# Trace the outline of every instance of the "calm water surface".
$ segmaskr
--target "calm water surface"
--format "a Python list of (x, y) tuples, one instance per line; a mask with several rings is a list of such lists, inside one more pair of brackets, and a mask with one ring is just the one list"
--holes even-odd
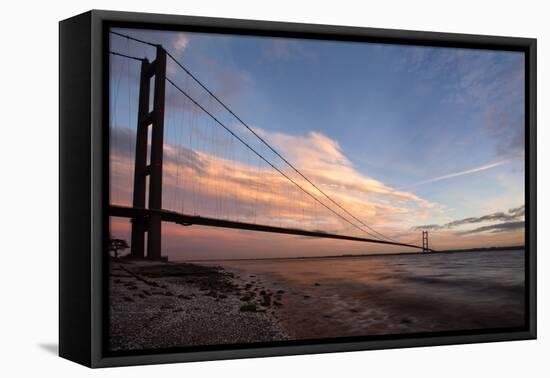
[(524, 250), (519, 250), (450, 253), (307, 259), (289, 259), (222, 261), (215, 262), (261, 290), (284, 291), (281, 297), (282, 306), (274, 312), (289, 334), (296, 338), (321, 338), (328, 337), (493, 328), (522, 326), (524, 321)]

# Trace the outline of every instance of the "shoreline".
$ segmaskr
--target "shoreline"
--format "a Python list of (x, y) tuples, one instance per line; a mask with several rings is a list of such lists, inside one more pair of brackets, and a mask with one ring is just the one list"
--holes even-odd
[(123, 259), (111, 260), (110, 269), (110, 342), (109, 347), (111, 351), (150, 349), (193, 346), (264, 342), (289, 340), (289, 336), (283, 331), (275, 312), (276, 308), (282, 306), (282, 293), (260, 290), (237, 275), (220, 267), (181, 263)]
[(523, 317), (523, 299), (524, 281), (520, 273), (524, 264), (519, 254), (510, 255), (505, 251), (506, 260), (477, 257), (470, 252), (470, 259), (437, 257), (424, 260), (424, 265), (411, 265), (406, 258), (400, 260), (342, 259), (338, 262), (329, 259), (303, 260), (296, 259), (265, 261), (258, 260), (225, 262), (219, 260), (196, 263), (123, 259), (111, 260), (111, 328), (110, 346), (113, 351), (297, 340), (365, 335), (384, 335), (499, 327), (521, 326)]
[[(441, 254), (432, 255), (420, 265), (410, 265), (409, 256), (382, 255), (383, 259), (370, 259), (356, 258), (263, 260), (212, 262), (207, 263), (220, 266), (229, 271), (237, 272), (245, 278), (251, 277), (265, 287), (285, 290), (284, 306), (277, 310), (277, 316), (286, 332), (294, 339), (309, 339), (400, 334), (484, 328), (521, 326), (523, 317), (523, 302), (522, 297), (524, 282), (512, 274), (507, 274), (507, 279), (503, 281), (493, 274), (513, 269), (509, 262), (500, 264), (500, 257), (488, 265), (483, 261), (492, 253), (488, 251), (482, 254), (468, 253), (470, 263), (458, 256), (450, 260)], [(520, 255), (509, 250), (501, 252), (513, 259)], [(473, 263), (477, 272), (474, 276), (468, 266)]]

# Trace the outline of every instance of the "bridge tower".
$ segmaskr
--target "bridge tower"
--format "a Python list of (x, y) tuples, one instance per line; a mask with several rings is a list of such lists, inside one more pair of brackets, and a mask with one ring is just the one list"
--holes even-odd
[(428, 231), (426, 230), (427, 231), (422, 231), (422, 251), (424, 252), (428, 252), (430, 251), (429, 246)]
[[(139, 98), (135, 158), (133, 198), (133, 207), (137, 209), (162, 210), (162, 181), (164, 124), (166, 73), (166, 51), (159, 45), (156, 49), (156, 60), (150, 63), (147, 59), (142, 60), (141, 69)], [(147, 240), (147, 258), (156, 259), (161, 259), (161, 215), (152, 211), (145, 215), (137, 216), (131, 219), (132, 224), (131, 241), (131, 257), (145, 258), (145, 240)], [(150, 91), (153, 83), (153, 90), (152, 109), (151, 106)]]

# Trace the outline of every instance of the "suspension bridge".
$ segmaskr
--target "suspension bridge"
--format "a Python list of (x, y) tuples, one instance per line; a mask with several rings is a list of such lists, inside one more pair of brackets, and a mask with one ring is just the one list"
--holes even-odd
[[(125, 51), (110, 49), (112, 60), (121, 60), (118, 66), (111, 65), (111, 74), (116, 70), (117, 78), (111, 81), (110, 95), (112, 99), (110, 114), (111, 150), (117, 153), (111, 160), (111, 195), (109, 213), (110, 217), (129, 218), (131, 222), (131, 257), (157, 259), (162, 258), (162, 223), (166, 222), (188, 227), (193, 225), (362, 242), (407, 247), (429, 252), (428, 231), (423, 231), (418, 240), (403, 242), (379, 232), (355, 215), (345, 201), (332, 195), (312, 178), (312, 172), (302, 171), (269, 142), (262, 132), (252, 127), (234, 112), (228, 104), (172, 53), (161, 45), (115, 31), (110, 31), (112, 38), (119, 38), (118, 46), (126, 44)], [(123, 79), (126, 89), (126, 98), (120, 93)], [(116, 127), (121, 117), (127, 128)], [(146, 53), (137, 54), (140, 45)], [(121, 108), (127, 113), (120, 116)]]

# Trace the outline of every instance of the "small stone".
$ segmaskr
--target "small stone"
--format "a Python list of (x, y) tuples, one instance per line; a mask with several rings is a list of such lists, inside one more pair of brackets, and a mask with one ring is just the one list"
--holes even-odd
[(271, 297), (267, 295), (264, 295), (260, 304), (265, 307), (269, 307), (271, 304)]
[(242, 312), (257, 312), (257, 308), (255, 304), (247, 304), (242, 306), (241, 305), (240, 310)]
[(124, 297), (123, 299), (127, 302), (134, 302), (134, 300), (132, 298), (128, 297)]

